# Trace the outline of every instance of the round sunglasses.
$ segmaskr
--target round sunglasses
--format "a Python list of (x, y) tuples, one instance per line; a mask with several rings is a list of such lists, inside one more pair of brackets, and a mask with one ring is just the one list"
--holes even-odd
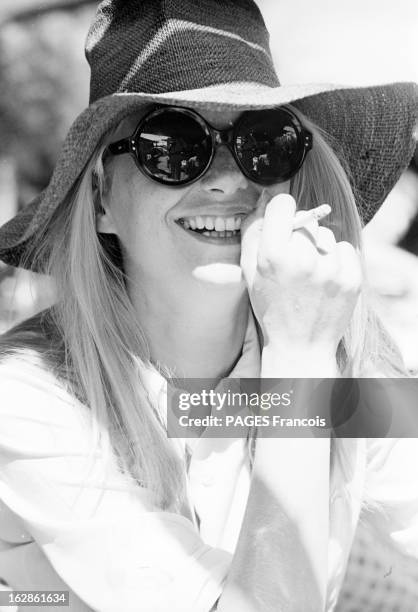
[(216, 129), (194, 110), (173, 106), (163, 106), (155, 108), (141, 119), (132, 135), (109, 145), (106, 151), (113, 155), (131, 153), (139, 170), (153, 180), (165, 185), (178, 186), (189, 184), (201, 178), (209, 169), (218, 146), (226, 144), (243, 174), (252, 181), (264, 185), (269, 185), (286, 181), (296, 174), (304, 162), (307, 153), (312, 147), (312, 135), (302, 124), (295, 114), (286, 108), (281, 108), (244, 112), (230, 128), (223, 130)]

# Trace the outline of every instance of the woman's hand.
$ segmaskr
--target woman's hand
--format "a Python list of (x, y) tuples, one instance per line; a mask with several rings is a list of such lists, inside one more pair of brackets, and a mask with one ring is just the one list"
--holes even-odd
[(252, 306), (263, 333), (265, 346), (284, 355), (308, 353), (335, 356), (338, 344), (349, 323), (360, 292), (362, 275), (359, 257), (352, 245), (344, 241), (337, 243), (331, 230), (321, 226), (315, 221), (311, 221), (303, 229), (293, 230), (294, 218), (307, 213), (301, 211), (296, 213), (296, 203), (293, 197), (287, 194), (280, 194), (272, 199), (266, 206), (259, 206), (255, 212), (246, 219), (241, 229), (242, 235), (241, 265), (247, 285)]

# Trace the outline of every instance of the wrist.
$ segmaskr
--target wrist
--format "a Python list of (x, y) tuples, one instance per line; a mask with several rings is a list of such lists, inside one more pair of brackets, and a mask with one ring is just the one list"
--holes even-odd
[(335, 378), (340, 376), (336, 358), (336, 352), (334, 349), (325, 347), (295, 347), (288, 349), (272, 344), (267, 344), (263, 349), (261, 363), (261, 378)]

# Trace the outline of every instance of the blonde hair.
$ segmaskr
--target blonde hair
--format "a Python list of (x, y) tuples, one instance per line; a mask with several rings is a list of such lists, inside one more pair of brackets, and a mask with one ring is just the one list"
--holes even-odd
[[(117, 240), (99, 235), (96, 230), (96, 217), (106, 185), (102, 157), (110, 137), (108, 133), (96, 149), (71, 194), (58, 208), (41, 233), (36, 253), (29, 253), (30, 261), (45, 262), (44, 270), (55, 278), (59, 300), (51, 311), (57, 334), (55, 341), (57, 353), (48, 356), (50, 365), (59, 363), (56, 371), (72, 390), (91, 410), (97, 441), (108, 438), (119, 459), (121, 469), (154, 492), (158, 504), (163, 508), (180, 509), (185, 500), (185, 460), (173, 440), (166, 438), (165, 417), (154, 398), (149, 397), (142, 379), (144, 369), (153, 368), (145, 336), (136, 317), (126, 289), (126, 280)], [(347, 175), (328, 141), (329, 137), (293, 108), (314, 135), (314, 146), (301, 169), (292, 181), (291, 192), (301, 208), (309, 208), (325, 202), (332, 204), (333, 213), (327, 221), (339, 240), (347, 240), (361, 251), (361, 222)], [(352, 376), (367, 376), (370, 367), (388, 376), (406, 375), (399, 352), (368, 304), (367, 286), (365, 285), (346, 333), (340, 344), (337, 356), (341, 373)], [(351, 458), (343, 456), (343, 445), (338, 445), (341, 464), (348, 469)]]
[(362, 221), (358, 211), (361, 195), (353, 192), (349, 177), (349, 171), (344, 159), (344, 152), (339, 150), (338, 145), (331, 137), (294, 108), (289, 107), (298, 115), (302, 122), (314, 135), (314, 146), (307, 156), (302, 168), (292, 180), (291, 191), (300, 209), (309, 209), (323, 203), (329, 203), (332, 208), (332, 213), (320, 223), (333, 231), (337, 241), (348, 241), (357, 249), (363, 269), (364, 280), (360, 296), (349, 325), (340, 343), (337, 354), (339, 367), (343, 376), (352, 377), (374, 376), (378, 373), (383, 376), (403, 376), (407, 375), (400, 352), (374, 311), (370, 304), (370, 288), (367, 281), (367, 274), (362, 249)]
[(73, 191), (66, 201), (61, 204), (41, 233), (36, 252), (26, 255), (31, 262), (42, 262), (43, 270), (55, 279), (58, 300), (50, 312), (53, 326), (57, 332), (55, 344), (59, 349), (53, 354), (47, 354), (48, 365), (54, 367), (59, 378), (70, 387), (71, 392), (91, 409), (94, 441), (106, 451), (109, 441), (118, 458), (120, 469), (154, 494), (155, 503), (162, 508), (176, 510), (184, 508), (185, 492), (185, 465), (177, 444), (166, 436), (166, 416), (158, 403), (158, 398), (149, 397), (147, 387), (142, 383), (146, 369), (153, 369), (145, 336), (137, 319), (126, 289), (126, 281), (116, 241), (96, 233), (96, 217), (105, 183), (102, 156), (106, 146), (104, 141), (95, 151)]

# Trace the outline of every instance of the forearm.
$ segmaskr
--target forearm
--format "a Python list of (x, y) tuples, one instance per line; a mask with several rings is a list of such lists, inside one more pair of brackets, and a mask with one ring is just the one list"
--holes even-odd
[[(217, 609), (223, 612), (255, 612), (306, 611), (319, 612), (324, 609), (324, 602), (327, 573), (328, 515), (328, 490), (329, 440), (306, 440), (260, 439), (258, 443), (250, 494), (238, 544), (226, 585)], [(280, 469), (280, 478), (276, 477)]]
[[(297, 438), (264, 439), (258, 438), (249, 497), (239, 540), (226, 586), (218, 604), (220, 612), (256, 612), (305, 611), (319, 612), (324, 610), (327, 572), (330, 439)], [(263, 353), (262, 377), (335, 377), (337, 370), (335, 359), (326, 361), (318, 354), (306, 361), (301, 355), (293, 361), (283, 362), (278, 354), (267, 351)], [(311, 361), (314, 365), (308, 371), (305, 366)], [(301, 393), (299, 401), (306, 401)]]
[(312, 347), (298, 348), (287, 348), (285, 349), (272, 343), (263, 348), (261, 378), (334, 378), (340, 375), (336, 359), (336, 351), (330, 349)]

